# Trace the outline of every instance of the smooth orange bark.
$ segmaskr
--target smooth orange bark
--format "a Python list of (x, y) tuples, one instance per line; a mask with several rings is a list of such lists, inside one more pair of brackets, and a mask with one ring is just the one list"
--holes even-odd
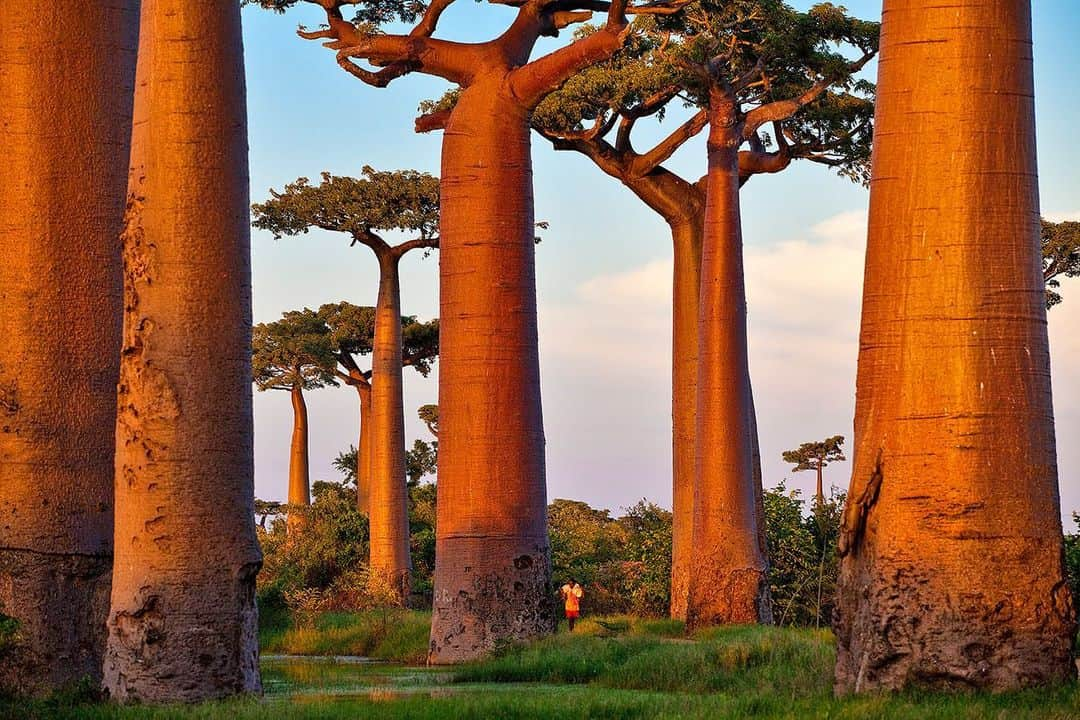
[(404, 438), (402, 364), (402, 328), (398, 266), (400, 256), (392, 250), (379, 251), (380, 277), (372, 352), (371, 401), (369, 449), (370, 483), (369, 487), (370, 567), (374, 582), (392, 589), (403, 604), (408, 599), (411, 562), (409, 550), (408, 501), (405, 474), (405, 442)]
[(1029, 2), (1025, 0), (888, 0), (884, 3), (869, 230), (858, 372), (852, 479), (841, 539), (842, 560), (838, 601), (836, 691), (865, 692), (913, 686), (1003, 690), (1073, 678), (1074, 613), (1062, 569), (1062, 544), (1043, 281), (1041, 277)]
[(357, 507), (360, 514), (368, 515), (370, 511), (371, 455), (371, 431), (369, 425), (372, 415), (372, 389), (370, 383), (355, 384), (358, 393), (360, 425), (357, 454)]
[(534, 262), (534, 223), (528, 110), (511, 95), (501, 76), (465, 88), (443, 136), (440, 268), (440, 421), (435, 588), (430, 661), (437, 663), (455, 662), (484, 655), (505, 639), (525, 639), (554, 631), (555, 617), (550, 595), (544, 451), (537, 338)]
[(194, 701), (259, 690), (255, 576), (262, 562), (254, 533), (253, 498), (250, 233), (245, 98), (239, 5), (227, 2), (193, 4), (185, 0), (143, 0), (127, 225), (124, 235), (125, 309), (117, 428), (115, 560), (104, 685), (118, 701)]
[[(291, 439), (288, 488), (288, 504), (292, 506), (301, 506), (305, 507), (310, 505), (310, 475), (308, 414), (302, 386), (296, 384), (290, 392), (293, 415), (293, 427)], [(301, 516), (295, 513), (290, 513), (287, 518), (287, 528), (290, 533), (302, 527), (303, 523)]]
[(112, 555), (115, 388), (119, 363), (122, 276), (118, 237), (122, 224), (130, 132), (139, 3), (128, 0), (63, 4), (5, 0), (0, 5), (0, 181), (0, 453), (0, 611), (19, 620), (20, 646), (0, 653), (0, 691), (47, 692), (84, 678), (100, 679)]
[(697, 406), (697, 458), (695, 472), (693, 537), (694, 557), (687, 611), (688, 628), (714, 624), (771, 622), (766, 561), (758, 532), (758, 494), (754, 480), (750, 389), (747, 350), (745, 294), (742, 263), (742, 241), (739, 202), (739, 146), (742, 140), (734, 99), (715, 86), (710, 100), (705, 225), (702, 259), (699, 319)]

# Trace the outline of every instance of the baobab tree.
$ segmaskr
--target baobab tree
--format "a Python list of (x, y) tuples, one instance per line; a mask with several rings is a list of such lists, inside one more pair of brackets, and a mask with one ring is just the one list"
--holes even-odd
[[(438, 548), (429, 661), (436, 663), (460, 662), (489, 653), (498, 643), (539, 636), (554, 631), (555, 617), (549, 590), (550, 566), (545, 514), (546, 488), (537, 337), (534, 250), (535, 227), (532, 188), (529, 116), (542, 99), (583, 68), (611, 57), (626, 39), (627, 14), (668, 12), (684, 0), (633, 7), (625, 0), (520, 0), (508, 29), (492, 41), (468, 44), (433, 38), (441, 15), (454, 0), (434, 0), (419, 14), (415, 4), (362, 2), (352, 23), (341, 12), (352, 0), (305, 0), (326, 10), (328, 26), (314, 31), (299, 31), (302, 38), (325, 41), (343, 69), (369, 85), (380, 87), (415, 71), (445, 79), (463, 88), (454, 109), (424, 118), (421, 126), (444, 129), (441, 177), (440, 264), (441, 368), (440, 372), (441, 452), (438, 481)], [(595, 9), (608, 13), (603, 29), (530, 62), (536, 41), (589, 17)], [(420, 15), (416, 26), (406, 34), (372, 33), (372, 27), (394, 15)], [(263, 7), (284, 10), (298, 0), (258, 0)]]
[(141, 0), (141, 22), (126, 226), (121, 239), (124, 264), (124, 314), (117, 415), (115, 559), (104, 671), (104, 687), (115, 701), (189, 702), (260, 690), (254, 580), (262, 562), (254, 527), (251, 338), (251, 268), (245, 91), (239, 5), (225, 2), (203, 3), (196, 10), (188, 0)]
[(1080, 277), (1080, 222), (1075, 221), (1051, 222), (1044, 219), (1041, 223), (1042, 264), (1044, 281), (1046, 285), (1046, 306), (1048, 310), (1062, 301), (1061, 295), (1056, 291), (1060, 286), (1060, 277)]
[[(688, 181), (663, 166), (674, 153), (708, 124), (707, 111), (703, 106), (648, 150), (638, 151), (633, 144), (634, 130), (642, 119), (664, 115), (676, 101), (688, 99), (682, 86), (697, 84), (673, 58), (673, 35), (659, 31), (652, 17), (634, 23), (635, 35), (613, 59), (582, 71), (541, 103), (533, 117), (533, 126), (559, 150), (575, 151), (591, 159), (602, 171), (621, 182), (670, 225), (673, 250), (672, 408), (673, 428), (673, 540), (671, 616), (685, 619), (693, 554), (693, 491), (696, 450), (696, 402), (699, 284), (706, 201), (704, 183)], [(867, 177), (873, 114), (872, 85), (861, 81), (854, 89), (843, 74), (816, 99), (772, 125), (775, 140), (762, 131), (751, 134), (738, 152), (740, 187), (759, 174), (780, 172), (800, 158), (834, 168), (841, 174), (860, 181)], [(748, 32), (771, 33), (774, 26), (802, 16), (787, 9), (746, 21), (738, 14), (711, 30), (723, 34), (726, 42), (740, 42)], [(759, 458), (752, 392), (748, 389), (750, 440), (759, 534), (764, 542)], [(772, 47), (774, 74), (787, 63), (793, 73), (806, 62), (803, 48), (789, 37)], [(448, 93), (442, 104), (451, 102), (454, 96)]]
[[(695, 454), (692, 492), (676, 492), (677, 510), (692, 511), (692, 530), (681, 524), (673, 570), (674, 613), (681, 614), (684, 596), (688, 625), (764, 621), (771, 618), (765, 576), (767, 563), (762, 540), (760, 491), (754, 479), (756, 432), (747, 358), (739, 189), (754, 174), (783, 170), (798, 156), (837, 167), (842, 174), (860, 178), (869, 142), (872, 86), (853, 77), (876, 51), (876, 25), (849, 18), (840, 7), (818, 6), (803, 14), (780, 2), (748, 0), (720, 5), (705, 3), (656, 24), (650, 54), (659, 60), (631, 74), (632, 82), (608, 83), (614, 101), (589, 101), (585, 95), (554, 111), (557, 146), (582, 151), (617, 178), (654, 175), (676, 189), (668, 195), (696, 198), (672, 215), (667, 197), (661, 207), (680, 225), (687, 225), (687, 208), (698, 217), (701, 253), (684, 251), (681, 267), (695, 269), (682, 275), (683, 297), (698, 283), (696, 314), (694, 432), (691, 444)], [(675, 96), (690, 100), (701, 111), (649, 152), (633, 152), (630, 135), (638, 118), (661, 113)], [(708, 172), (696, 185), (696, 196), (659, 169), (676, 148), (703, 127), (709, 127)], [(833, 44), (855, 49), (860, 57), (849, 61)], [(682, 581), (692, 563), (694, 582)], [(692, 333), (683, 317), (684, 338)], [(604, 140), (615, 129), (614, 143)], [(682, 552), (692, 547), (692, 559)]]
[(289, 458), (288, 505), (298, 511), (288, 514), (288, 531), (293, 532), (302, 525), (302, 516), (298, 508), (310, 506), (309, 427), (305, 391), (336, 385), (335, 368), (337, 359), (330, 331), (320, 314), (306, 308), (284, 313), (281, 320), (256, 325), (252, 332), (252, 362), (254, 382), (259, 391), (276, 390), (289, 392), (293, 411), (293, 425)]
[(425, 425), (431, 434), (437, 439), (439, 435), (438, 423), (439, 421), (439, 406), (436, 404), (426, 404), (418, 408), (418, 416)]
[[(276, 238), (307, 233), (312, 227), (348, 236), (352, 245), (364, 245), (374, 253), (379, 265), (379, 282), (372, 341), (371, 402), (369, 446), (360, 445), (369, 452), (365, 469), (369, 474), (370, 571), (373, 581), (395, 590), (403, 602), (408, 599), (410, 565), (404, 454), (402, 319), (401, 315), (399, 262), (410, 250), (438, 248), (439, 180), (429, 174), (412, 171), (379, 172), (364, 166), (362, 179), (323, 174), (321, 183), (313, 186), (306, 177), (298, 179), (263, 203), (254, 205), (254, 226), (271, 231)], [(387, 241), (379, 232), (395, 231), (413, 232), (416, 236), (395, 245)]]
[[(359, 363), (359, 357), (372, 351), (375, 328), (376, 311), (374, 307), (354, 305), (344, 302), (321, 305), (319, 313), (329, 327), (335, 348), (337, 367), (334, 372), (339, 381), (357, 390), (359, 402), (359, 429), (357, 481), (357, 508), (363, 514), (369, 514), (371, 477), (371, 442), (372, 392), (371, 387), (372, 369), (362, 370)], [(402, 367), (413, 367), (422, 377), (427, 377), (438, 354), (439, 327), (437, 319), (425, 322), (419, 321), (413, 316), (403, 316), (401, 320), (402, 354)]]
[(113, 501), (113, 457), (122, 306), (122, 273), (118, 235), (122, 229), (138, 27), (138, 1), (44, 5), (26, 0), (5, 0), (0, 9), (0, 147), (5, 167), (0, 174), (0, 335), (0, 611), (18, 621), (20, 643), (0, 660), (0, 692), (48, 692), (85, 677), (100, 681), (112, 561)]
[(1030, 3), (1026, 0), (959, 0), (945, 4), (928, 0), (885, 0), (855, 414), (853, 471), (838, 549), (842, 557), (836, 618), (838, 692), (868, 692), (912, 686), (1004, 690), (1073, 678), (1074, 612), (1064, 574), (1044, 288), (1041, 264), (1033, 95)]
[(841, 435), (837, 435), (815, 442), (802, 443), (798, 448), (782, 452), (782, 457), (785, 462), (795, 465), (793, 472), (814, 470), (816, 474), (815, 508), (820, 508), (824, 503), (823, 480), (823, 469), (830, 464), (846, 460), (842, 448), (845, 437)]

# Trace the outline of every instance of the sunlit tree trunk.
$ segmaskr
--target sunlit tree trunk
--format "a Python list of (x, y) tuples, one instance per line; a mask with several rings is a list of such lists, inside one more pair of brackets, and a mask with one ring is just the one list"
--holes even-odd
[[(288, 505), (296, 507), (305, 507), (310, 505), (310, 475), (308, 413), (302, 387), (298, 383), (290, 391), (293, 414), (293, 427), (291, 439), (288, 492)], [(300, 529), (303, 524), (302, 516), (291, 512), (287, 518), (287, 527), (290, 532)]]
[(500, 642), (529, 639), (555, 630), (546, 521), (546, 488), (537, 337), (534, 258), (534, 223), (528, 111), (510, 97), (500, 75), (467, 87), (450, 119), (443, 141), (440, 264), (440, 431), (436, 568), (430, 662), (453, 663), (489, 653)]
[(251, 371), (251, 292), (246, 120), (239, 5), (225, 2), (192, 4), (186, 0), (143, 0), (127, 225), (123, 238), (125, 305), (117, 432), (116, 551), (104, 683), (112, 698), (122, 701), (194, 701), (259, 690), (255, 579), (261, 560), (254, 533)]
[(1029, 2), (1025, 0), (958, 0), (945, 4), (923, 0), (885, 0), (882, 33), (869, 230), (858, 371), (852, 480), (841, 538), (842, 561), (838, 602), (836, 687), (839, 692), (864, 692), (915, 685), (942, 688), (973, 687), (1001, 690), (1073, 678), (1074, 613), (1062, 569), (1062, 545), (1043, 282), (1041, 278)]
[(699, 320), (697, 404), (697, 457), (695, 479), (693, 541), (694, 557), (687, 613), (688, 628), (714, 624), (772, 622), (765, 559), (759, 542), (756, 495), (753, 478), (753, 444), (750, 426), (750, 398), (739, 198), (738, 147), (742, 138), (733, 101), (719, 89), (714, 89), (710, 110), (705, 228), (702, 262)]
[(371, 456), (371, 431), (370, 426), (372, 415), (372, 387), (367, 384), (357, 384), (356, 388), (358, 392), (359, 400), (360, 429), (358, 442), (356, 475), (357, 489), (357, 507), (360, 514), (368, 515), (370, 510)]
[(0, 498), (0, 611), (19, 622), (20, 645), (0, 658), (0, 690), (44, 693), (85, 677), (100, 680), (110, 580), (113, 513), (113, 454), (122, 306), (122, 277), (118, 237), (122, 224), (130, 132), (138, 20), (136, 1), (48, 4), (23, 0), (5, 0), (0, 6), (0, 194)]
[(405, 475), (405, 452), (402, 386), (402, 326), (397, 255), (388, 249), (379, 253), (380, 277), (373, 344), (371, 391), (371, 415), (369, 509), (370, 533), (370, 567), (374, 582), (392, 589), (403, 604), (408, 599), (410, 563), (408, 521), (408, 502)]

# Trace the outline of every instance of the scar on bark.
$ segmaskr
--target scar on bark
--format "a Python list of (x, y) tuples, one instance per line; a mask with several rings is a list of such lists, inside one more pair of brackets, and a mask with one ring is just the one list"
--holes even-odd
[(855, 550), (861, 542), (870, 511), (878, 499), (880, 488), (883, 478), (883, 450), (879, 448), (873, 472), (860, 493), (856, 498), (849, 500), (849, 504), (844, 513), (844, 519), (838, 544), (838, 556), (843, 557)]

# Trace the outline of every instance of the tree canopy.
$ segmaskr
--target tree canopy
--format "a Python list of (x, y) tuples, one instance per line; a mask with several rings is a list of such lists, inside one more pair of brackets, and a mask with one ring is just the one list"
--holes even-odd
[[(574, 149), (589, 155), (601, 165), (617, 162), (638, 175), (652, 171), (706, 124), (703, 110), (647, 152), (638, 153), (632, 149), (631, 132), (638, 119), (653, 115), (662, 120), (672, 101), (691, 107), (708, 108), (710, 87), (717, 82), (728, 86), (747, 126), (739, 164), (744, 181), (756, 173), (781, 171), (793, 159), (805, 159), (834, 168), (839, 174), (864, 183), (868, 178), (872, 132), (874, 84), (855, 75), (876, 52), (878, 24), (848, 17), (844, 9), (824, 2), (803, 13), (777, 0), (746, 0), (723, 3), (699, 3), (672, 17), (646, 17), (633, 22), (633, 38), (610, 60), (583, 70), (541, 103), (533, 117), (534, 127), (561, 149)], [(860, 55), (853, 61), (840, 51), (853, 49)], [(578, 31), (584, 36), (596, 29), (587, 26)], [(449, 94), (441, 102), (452, 102)]]
[(1043, 258), (1043, 273), (1046, 284), (1046, 305), (1048, 309), (1062, 302), (1062, 296), (1056, 291), (1060, 286), (1060, 277), (1080, 277), (1080, 222), (1075, 221), (1051, 222), (1044, 219), (1041, 225), (1041, 238)]
[[(370, 306), (358, 306), (342, 301), (322, 305), (317, 313), (325, 323), (328, 329), (337, 361), (341, 367), (336, 373), (337, 377), (348, 385), (366, 380), (370, 375), (370, 371), (361, 371), (357, 358), (372, 352), (374, 336), (376, 309)], [(402, 341), (403, 365), (413, 367), (426, 378), (439, 351), (439, 320), (421, 321), (414, 316), (402, 316)]]
[(784, 461), (795, 465), (793, 472), (822, 469), (832, 463), (846, 460), (842, 448), (845, 438), (841, 434), (827, 438), (822, 441), (803, 443), (796, 449), (783, 452), (782, 456)]
[(275, 238), (305, 234), (313, 227), (328, 231), (347, 233), (352, 239), (352, 243), (370, 244), (379, 231), (399, 231), (415, 233), (418, 246), (431, 247), (438, 231), (439, 215), (439, 179), (429, 174), (411, 170), (379, 171), (365, 165), (361, 178), (333, 175), (324, 171), (320, 184), (312, 184), (308, 178), (302, 177), (286, 185), (282, 191), (270, 190), (271, 199), (253, 205), (253, 226), (271, 232)]
[(430, 432), (437, 438), (439, 429), (439, 406), (436, 404), (427, 404), (418, 407), (418, 415), (420, 419), (427, 427)]
[(334, 372), (336, 359), (333, 342), (329, 329), (317, 312), (306, 309), (284, 312), (281, 320), (254, 326), (252, 340), (254, 381), (259, 390), (306, 390), (338, 385)]

